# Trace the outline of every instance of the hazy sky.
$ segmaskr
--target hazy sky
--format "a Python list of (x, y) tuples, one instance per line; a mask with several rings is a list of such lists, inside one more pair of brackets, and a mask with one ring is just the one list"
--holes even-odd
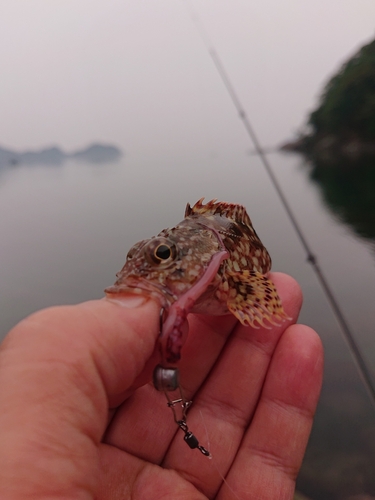
[[(70, 150), (96, 140), (114, 142), (128, 151), (163, 151), (175, 154), (189, 148), (207, 148), (212, 151), (233, 142), (238, 134), (244, 134), (240, 126), (232, 126), (235, 112), (204, 45), (188, 13), (185, 0), (2, 0), (0, 4), (0, 146), (21, 149), (58, 144)], [(359, 47), (375, 36), (375, 0), (193, 0), (191, 4), (202, 22), (224, 64), (254, 126), (265, 145), (276, 144), (293, 135), (303, 123), (307, 113), (315, 104), (323, 85), (334, 71)]]

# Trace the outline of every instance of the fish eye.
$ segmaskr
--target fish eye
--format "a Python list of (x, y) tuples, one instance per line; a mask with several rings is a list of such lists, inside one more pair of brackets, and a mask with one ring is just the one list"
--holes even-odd
[(166, 266), (170, 265), (175, 259), (177, 255), (177, 249), (175, 244), (171, 241), (164, 237), (156, 237), (158, 238), (151, 239), (145, 249), (144, 257), (145, 257), (151, 265)]
[(163, 244), (160, 244), (154, 251), (154, 255), (157, 259), (161, 261), (169, 259), (170, 255), (171, 257), (172, 252), (171, 248), (167, 245)]

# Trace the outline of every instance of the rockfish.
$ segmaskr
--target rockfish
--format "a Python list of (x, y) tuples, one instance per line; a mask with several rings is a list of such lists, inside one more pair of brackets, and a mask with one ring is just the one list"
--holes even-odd
[(146, 294), (159, 301), (164, 314), (160, 340), (163, 359), (168, 363), (176, 363), (179, 359), (185, 335), (183, 326), (186, 320), (187, 314), (192, 312), (219, 315), (231, 313), (243, 324), (255, 328), (263, 327), (270, 328), (269, 324), (275, 324), (288, 318), (283, 309), (275, 286), (268, 276), (271, 266), (271, 258), (254, 229), (244, 206), (240, 205), (212, 200), (203, 205), (203, 198), (192, 207), (187, 203), (184, 220), (172, 228), (165, 229), (156, 236), (136, 243), (129, 251), (125, 265), (118, 274), (115, 284), (104, 291), (109, 296), (129, 292), (139, 294)]

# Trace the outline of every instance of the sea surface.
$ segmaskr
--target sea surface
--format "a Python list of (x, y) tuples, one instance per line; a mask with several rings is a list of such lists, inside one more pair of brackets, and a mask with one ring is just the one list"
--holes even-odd
[[(95, 165), (71, 161), (59, 166), (15, 165), (0, 169), (0, 339), (17, 322), (33, 311), (55, 304), (69, 304), (102, 297), (104, 288), (114, 282), (116, 273), (123, 266), (128, 249), (136, 242), (180, 221), (187, 202), (193, 203), (203, 196), (244, 204), (260, 237), (272, 256), (273, 269), (291, 274), (302, 286), (305, 301), (299, 320), (317, 329), (325, 348), (325, 380), (313, 431), (297, 488), (310, 499), (323, 500), (349, 499), (363, 493), (375, 497), (375, 413), (336, 320), (294, 230), (258, 157), (241, 152), (200, 154), (192, 152), (177, 159), (167, 154), (151, 154), (137, 151), (116, 163)], [(312, 168), (298, 155), (269, 154), (272, 168), (352, 331), (374, 381), (375, 365), (375, 242), (355, 223), (359, 216), (351, 220), (342, 206), (327, 195), (327, 189), (312, 178)], [(339, 179), (332, 184), (341, 188)], [(361, 216), (367, 218), (366, 208)]]

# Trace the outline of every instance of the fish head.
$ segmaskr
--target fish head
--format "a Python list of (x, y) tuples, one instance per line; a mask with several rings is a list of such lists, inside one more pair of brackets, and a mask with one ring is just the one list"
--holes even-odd
[(154, 237), (138, 242), (129, 250), (125, 264), (117, 276), (117, 280), (114, 285), (105, 290), (107, 296), (129, 292), (151, 296), (159, 301), (163, 307), (167, 308), (190, 289), (203, 275), (212, 258), (222, 247), (214, 232), (197, 224), (187, 224), (183, 223), (171, 229), (166, 229)]

